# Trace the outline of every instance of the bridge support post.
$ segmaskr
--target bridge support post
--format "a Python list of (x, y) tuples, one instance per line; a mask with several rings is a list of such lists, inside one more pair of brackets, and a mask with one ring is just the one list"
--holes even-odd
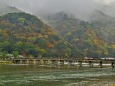
[(36, 64), (36, 60), (34, 58), (33, 63), (34, 64)]
[(79, 66), (82, 67), (82, 61), (79, 61)]
[(24, 61), (20, 60), (19, 64), (22, 64), (23, 62)]
[(99, 61), (100, 64), (99, 65), (102, 69), (102, 60), (100, 60), (100, 63)]
[(40, 60), (40, 64), (43, 65), (44, 63), (44, 61), (42, 60)]
[(27, 60), (26, 63), (29, 64), (29, 60)]
[(57, 63), (58, 63), (59, 66), (61, 63), (61, 61), (59, 59)]
[(113, 70), (114, 67), (114, 62), (112, 60), (111, 64)]
[(52, 61), (50, 60), (48, 60), (47, 64), (52, 64)]
[(89, 61), (89, 67), (93, 67), (93, 62), (91, 61)]

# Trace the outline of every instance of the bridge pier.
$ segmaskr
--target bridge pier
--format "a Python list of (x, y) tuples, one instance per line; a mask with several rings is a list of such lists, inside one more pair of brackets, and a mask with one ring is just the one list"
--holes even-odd
[(102, 60), (100, 60), (99, 65), (102, 69)]
[(52, 64), (52, 61), (50, 60), (48, 60), (47, 64)]
[(91, 61), (89, 61), (89, 67), (93, 67), (93, 62)]
[(40, 60), (40, 65), (43, 65), (44, 63), (44, 61), (42, 60)]
[(82, 67), (82, 61), (77, 61), (79, 62), (79, 66)]
[(112, 60), (111, 64), (113, 70), (114, 67), (114, 62)]
[(26, 63), (29, 64), (29, 60), (27, 60)]

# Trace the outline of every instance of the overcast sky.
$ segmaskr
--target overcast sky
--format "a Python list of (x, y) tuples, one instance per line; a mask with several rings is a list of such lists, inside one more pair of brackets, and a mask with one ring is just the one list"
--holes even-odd
[(6, 3), (6, 4), (14, 6), (24, 11), (34, 14), (34, 13), (45, 12), (53, 12), (66, 11), (71, 13), (79, 17), (86, 17), (86, 16), (91, 14), (94, 10), (101, 10), (105, 12), (106, 12), (107, 10), (108, 14), (113, 15), (115, 14), (114, 10), (115, 6), (115, 0), (0, 0), (0, 3)]

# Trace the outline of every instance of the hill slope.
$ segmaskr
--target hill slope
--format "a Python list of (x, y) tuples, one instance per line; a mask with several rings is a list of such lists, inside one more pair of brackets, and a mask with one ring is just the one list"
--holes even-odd
[[(36, 57), (40, 56), (51, 57), (86, 57), (84, 56), (93, 57), (105, 57), (110, 56), (114, 57), (115, 55), (115, 45), (114, 40), (105, 40), (105, 37), (101, 30), (99, 29), (104, 26), (100, 23), (96, 23), (95, 21), (90, 23), (77, 19), (70, 15), (64, 14), (66, 13), (60, 12), (62, 13), (57, 14), (52, 17), (53, 16), (47, 17), (50, 18), (46, 21), (53, 27), (55, 27), (55, 30), (49, 26), (43, 23), (41, 20), (34, 16), (26, 13), (11, 13), (4, 15), (0, 17), (0, 51), (3, 52), (13, 53), (14, 51), (17, 52), (22, 55), (28, 57)], [(59, 33), (59, 34), (55, 31), (56, 29)], [(100, 25), (95, 25), (98, 24)], [(60, 34), (61, 36), (58, 35)]]
[(115, 48), (115, 29), (114, 27), (115, 23), (115, 19), (110, 17), (103, 13), (99, 11), (96, 11), (95, 15), (92, 15), (92, 19), (90, 23), (82, 20), (77, 19), (73, 16), (71, 16), (65, 12), (60, 12), (56, 14), (43, 17), (47, 23), (53, 27), (58, 31), (60, 35), (64, 37), (66, 41), (67, 41), (81, 52), (85, 55), (84, 56), (100, 57), (110, 56), (114, 56)]
[(65, 56), (69, 55), (67, 51), (69, 50), (69, 54), (71, 52), (69, 47), (70, 47), (68, 43), (63, 39), (59, 36), (58, 35), (52, 28), (42, 22), (41, 20), (34, 16), (26, 13), (11, 13), (4, 15), (0, 17), (0, 51), (3, 52), (13, 53), (13, 51), (17, 52), (22, 55), (27, 57), (36, 57), (41, 56), (50, 57), (54, 56), (53, 57)]
[(113, 44), (115, 44), (115, 18), (107, 15), (103, 13), (100, 11), (96, 11), (90, 18), (91, 23), (93, 28), (96, 32), (96, 34), (97, 32), (99, 37), (100, 35), (100, 39), (101, 38), (108, 43)]

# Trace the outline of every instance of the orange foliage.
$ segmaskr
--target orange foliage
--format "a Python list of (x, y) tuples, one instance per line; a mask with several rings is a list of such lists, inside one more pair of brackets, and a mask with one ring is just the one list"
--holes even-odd
[(54, 45), (48, 42), (47, 45), (48, 48), (54, 48)]

